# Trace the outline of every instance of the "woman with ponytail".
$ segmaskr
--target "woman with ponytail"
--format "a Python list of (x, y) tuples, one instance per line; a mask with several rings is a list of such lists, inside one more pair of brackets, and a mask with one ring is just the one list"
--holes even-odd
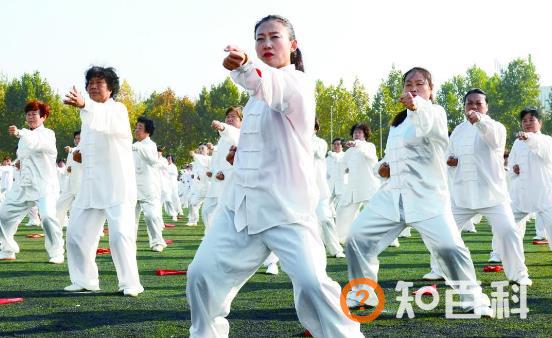
[(283, 17), (271, 15), (264, 18), (255, 25), (256, 54), (259, 60), (254, 59), (235, 46), (229, 46), (224, 50), (229, 53), (222, 63), (231, 73), (233, 80), (248, 91), (250, 98), (244, 109), (240, 138), (235, 156), (233, 181), (227, 188), (226, 197), (213, 216), (211, 228), (203, 240), (188, 270), (187, 297), (191, 310), (190, 337), (228, 337), (229, 325), (225, 317), (229, 314), (231, 302), (245, 282), (253, 275), (272, 251), (279, 257), (282, 268), (289, 276), (293, 284), (297, 314), (300, 321), (315, 337), (362, 337), (359, 324), (348, 319), (340, 307), (340, 286), (327, 276), (325, 249), (320, 237), (315, 209), (319, 198), (314, 175), (312, 137), (315, 114), (314, 83), (304, 75), (301, 55), (292, 25)]

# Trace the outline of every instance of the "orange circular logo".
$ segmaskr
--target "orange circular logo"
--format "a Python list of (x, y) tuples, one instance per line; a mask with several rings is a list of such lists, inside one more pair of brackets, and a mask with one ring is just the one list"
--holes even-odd
[[(368, 278), (358, 278), (350, 281), (342, 288), (340, 299), (340, 305), (345, 315), (352, 320), (361, 323), (366, 323), (374, 320), (382, 313), (385, 303), (385, 297), (382, 289), (377, 282)], [(351, 313), (346, 301), (347, 295), (352, 289), (354, 286), (367, 285), (373, 288), (378, 298), (378, 303), (373, 312), (367, 315), (356, 315)], [(365, 289), (359, 289), (356, 294), (359, 295), (364, 294), (364, 296), (360, 302), (361, 306), (360, 309), (364, 311), (364, 303), (369, 297), (369, 290)]]

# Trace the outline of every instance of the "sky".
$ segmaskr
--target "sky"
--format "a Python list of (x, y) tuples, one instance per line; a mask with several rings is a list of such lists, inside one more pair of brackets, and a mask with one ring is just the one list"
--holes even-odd
[(370, 95), (374, 95), (380, 82), (386, 78), (393, 64), (404, 72), (414, 66), (421, 66), (430, 70), (437, 85), (465, 71), (474, 64), (492, 74), (517, 57), (527, 58), (530, 54), (540, 76), (541, 86), (552, 85), (552, 43), (550, 24), (552, 16), (552, 3), (546, 0), (504, 1), (492, 0), (424, 0), (412, 1), (398, 0), (376, 1), (247, 0), (154, 0), (102, 0), (88, 1), (66, 0), (0, 0), (0, 74), (8, 79), (19, 77), (24, 73), (38, 70), (59, 94), (65, 94), (73, 84), (82, 90), (85, 70), (92, 64), (115, 67), (120, 77), (127, 80), (137, 94), (144, 99), (153, 91), (160, 92), (170, 86), (178, 96), (197, 97), (202, 87), (220, 83), (229, 74), (221, 65), (225, 54), (223, 50), (226, 45), (234, 44), (254, 55), (253, 29), (255, 22), (268, 14), (284, 15), (293, 23), (299, 46), (303, 52), (306, 71), (313, 79), (320, 79), (327, 84), (337, 84), (341, 78), (348, 87), (356, 77), (365, 85)]

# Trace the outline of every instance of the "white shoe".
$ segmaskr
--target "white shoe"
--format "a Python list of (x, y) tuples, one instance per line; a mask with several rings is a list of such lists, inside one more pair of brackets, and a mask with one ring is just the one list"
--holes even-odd
[(432, 271), (426, 274), (422, 277), (424, 280), (428, 280), (432, 281), (437, 280), (443, 280), (444, 278), (440, 275)]
[(541, 236), (537, 236), (533, 237), (533, 240), (546, 240), (546, 238)]
[(498, 263), (501, 262), (501, 258), (499, 254), (495, 252), (491, 252), (490, 254), (490, 258), (489, 258), (488, 262)]
[(397, 238), (390, 244), (388, 245), (391, 247), (400, 247), (400, 244), (398, 238)]
[(343, 253), (345, 252), (340, 252), (336, 254), (335, 257), (336, 258), (344, 258), (347, 256)]
[(272, 263), (268, 265), (265, 274), (277, 275), (279, 272), (278, 268), (277, 263)]
[(197, 223), (191, 223), (189, 222), (185, 225), (188, 226), (197, 226)]
[(172, 219), (172, 221), (177, 222), (178, 220), (177, 216), (173, 216)]
[(347, 306), (351, 309), (354, 309), (367, 306), (368, 307), (376, 307), (379, 303), (379, 301), (376, 294), (372, 291), (369, 292), (369, 296), (367, 300), (366, 300), (364, 304), (360, 303), (360, 299), (362, 299), (363, 298), (357, 299), (354, 295), (354, 291), (350, 291), (348, 295), (347, 294), (346, 302)]
[(532, 280), (528, 277), (524, 277), (522, 278), (516, 282), (517, 284), (527, 286), (531, 286), (533, 284)]
[(483, 317), (494, 318), (495, 316), (494, 312), (492, 308), (488, 306), (480, 306), (473, 309), (474, 313), (475, 314), (481, 317)]
[(16, 260), (16, 258), (15, 253), (11, 252), (0, 252), (0, 260), (6, 260), (4, 261), (11, 260)]
[(55, 256), (57, 257), (53, 257), (49, 259), (49, 263), (56, 264), (63, 264), (64, 262), (64, 256)]
[(72, 284), (64, 288), (64, 291), (71, 292), (92, 291), (97, 291), (101, 290), (98, 288), (90, 289), (84, 288), (76, 284)]
[(138, 297), (138, 295), (142, 292), (135, 289), (125, 289), (124, 288), (123, 293), (125, 296), (134, 297)]
[(158, 244), (154, 245), (151, 249), (153, 251), (158, 252), (162, 252), (164, 248), (162, 245)]

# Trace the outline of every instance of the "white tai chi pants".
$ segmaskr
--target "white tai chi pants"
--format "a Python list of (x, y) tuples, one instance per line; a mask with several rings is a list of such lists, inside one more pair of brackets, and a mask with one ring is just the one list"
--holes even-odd
[(368, 201), (359, 202), (355, 203), (345, 204), (339, 201), (337, 206), (336, 213), (336, 222), (337, 228), (338, 238), (341, 243), (345, 242), (348, 236), (350, 229), (351, 225), (358, 215), (362, 206), (366, 207)]
[(56, 212), (57, 218), (58, 220), (62, 225), (63, 226), (67, 218), (67, 213), (71, 208), (73, 201), (75, 200), (76, 194), (71, 192), (64, 192), (62, 193), (61, 193), (57, 201)]
[(311, 332), (313, 336), (333, 338), (346, 337), (363, 337), (358, 323), (348, 319), (340, 307), (340, 286), (327, 276), (325, 251), (314, 223), (311, 227), (295, 224), (280, 225), (256, 234), (248, 235), (247, 228), (237, 233), (234, 224), (234, 212), (222, 206), (217, 210), (213, 219), (212, 229), (204, 238), (188, 270), (186, 296), (191, 309), (191, 321), (190, 336), (194, 338), (229, 337), (229, 325), (225, 317), (229, 314), (232, 301), (242, 286), (257, 270), (272, 250), (279, 258), (282, 268), (292, 280), (296, 311), (301, 324)]
[(118, 286), (119, 290), (132, 289), (139, 292), (144, 291), (139, 279), (136, 255), (136, 242), (135, 203), (127, 202), (107, 209), (84, 209), (73, 206), (67, 229), (67, 257), (69, 273), (72, 283), (86, 289), (99, 289), (98, 269), (95, 260), (100, 230), (107, 218), (109, 231), (109, 244), (119, 283)]
[[(545, 232), (546, 237), (549, 242), (549, 247), (551, 251), (552, 249), (552, 207), (545, 210), (536, 213), (536, 220), (542, 222)], [(517, 212), (517, 211), (513, 213), (517, 222), (518, 220), (518, 225), (523, 225), (523, 227), (520, 231), (525, 234), (525, 218), (530, 214), (522, 212)]]
[(53, 194), (44, 196), (37, 201), (19, 201), (7, 198), (0, 209), (0, 242), (2, 245), (2, 252), (15, 253), (19, 253), (19, 247), (14, 238), (18, 225), (27, 214), (32, 207), (37, 206), (41, 214), (45, 237), (45, 248), (48, 254), (49, 258), (63, 257), (64, 253), (64, 245), (62, 228), (56, 217), (56, 207), (57, 195)]
[(135, 214), (136, 230), (138, 230), (139, 225), (139, 221), (142, 210), (143, 211), (145, 223), (146, 223), (148, 236), (149, 240), (149, 245), (151, 249), (154, 245), (159, 245), (166, 247), (167, 245), (162, 235), (162, 231), (164, 227), (164, 222), (162, 216), (162, 209), (161, 204), (159, 200), (142, 200), (137, 202), (135, 210)]
[(524, 262), (525, 261), (521, 230), (516, 224), (511, 207), (507, 202), (503, 204), (491, 207), (478, 209), (473, 209), (459, 208), (453, 204), (452, 209), (456, 223), (460, 229), (469, 220), (477, 214), (484, 216), (488, 219), (495, 239), (494, 248), (500, 255), (502, 260), (505, 274), (509, 281), (518, 281), (528, 276), (528, 272)]
[(212, 219), (218, 203), (218, 197), (205, 197), (201, 211), (202, 219), (205, 226), (205, 233), (207, 233), (210, 229), (212, 221)]
[[(475, 270), (469, 252), (462, 239), (459, 231), (450, 212), (422, 221), (408, 223), (419, 232), (429, 252), (436, 253), (436, 261), (446, 280), (450, 282), (462, 281), (468, 283), (467, 290), (459, 292), (462, 301), (472, 305), (465, 306), (466, 309), (482, 306), (490, 306), (490, 299), (482, 293), (481, 287), (477, 284)], [(367, 278), (377, 281), (379, 266), (378, 255), (390, 245), (406, 226), (404, 220), (402, 204), (400, 205), (401, 215), (399, 223), (376, 214), (370, 207), (365, 208), (353, 223), (346, 245), (346, 253), (348, 264), (349, 280), (360, 278)]]
[(332, 257), (339, 253), (343, 253), (343, 249), (340, 244), (335, 222), (334, 222), (331, 208), (330, 207), (330, 198), (320, 199), (316, 212), (321, 231), (321, 237), (326, 248), (328, 252)]
[(205, 197), (199, 194), (192, 194), (190, 201), (188, 220), (188, 223), (195, 224), (197, 224), (199, 221), (200, 210), (204, 201)]

